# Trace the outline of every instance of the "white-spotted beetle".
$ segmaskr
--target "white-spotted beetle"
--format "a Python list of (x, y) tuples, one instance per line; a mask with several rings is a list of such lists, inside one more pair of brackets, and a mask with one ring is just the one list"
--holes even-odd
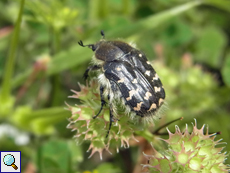
[(116, 111), (115, 103), (120, 101), (125, 108), (125, 113), (131, 113), (143, 117), (147, 117), (154, 116), (163, 103), (165, 98), (165, 92), (161, 82), (158, 76), (143, 52), (135, 48), (129, 44), (122, 41), (117, 40), (111, 41), (106, 41), (104, 38), (104, 33), (105, 32), (101, 31), (102, 39), (98, 42), (94, 44), (84, 45), (82, 41), (78, 42), (80, 46), (84, 47), (88, 47), (93, 50), (95, 54), (92, 61), (93, 65), (88, 67), (84, 74), (84, 78), (87, 79), (89, 71), (97, 70), (101, 73), (97, 76), (100, 86), (101, 107), (98, 113), (92, 118), (95, 118), (99, 115), (106, 103), (104, 95), (108, 97), (108, 99), (110, 110), (110, 123), (108, 132), (106, 137), (107, 137), (111, 128), (112, 123), (114, 120), (114, 114)]

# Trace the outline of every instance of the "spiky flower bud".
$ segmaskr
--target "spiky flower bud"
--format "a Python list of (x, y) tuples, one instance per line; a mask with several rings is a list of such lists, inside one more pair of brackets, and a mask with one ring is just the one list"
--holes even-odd
[(136, 119), (130, 119), (130, 117), (125, 114), (121, 107), (120, 108), (118, 102), (117, 108), (118, 106), (116, 120), (115, 118), (110, 131), (107, 139), (106, 137), (109, 127), (109, 109), (106, 105), (98, 117), (94, 119), (93, 118), (98, 112), (100, 109), (100, 97), (99, 93), (97, 89), (98, 83), (94, 80), (90, 80), (89, 86), (79, 85), (81, 90), (79, 92), (73, 91), (74, 95), (69, 97), (76, 98), (81, 100), (82, 104), (80, 105), (71, 106), (67, 104), (68, 108), (72, 113), (72, 115), (69, 119), (70, 122), (67, 127), (77, 132), (74, 137), (78, 145), (85, 141), (89, 141), (90, 145), (88, 151), (92, 150), (91, 151), (90, 158), (94, 153), (98, 152), (102, 160), (102, 152), (105, 150), (110, 153), (109, 149), (116, 149), (119, 153), (119, 147), (129, 147), (129, 141), (131, 138), (134, 139), (134, 131), (138, 131), (143, 129), (144, 125), (140, 123), (136, 124), (134, 123), (138, 121), (138, 117), (136, 115)]
[(221, 152), (224, 147), (217, 148), (216, 146), (220, 144), (220, 140), (215, 141), (216, 134), (208, 134), (208, 127), (205, 135), (204, 132), (204, 124), (201, 129), (198, 130), (196, 120), (193, 126), (193, 130), (191, 134), (188, 131), (188, 127), (186, 126), (185, 132), (181, 132), (178, 126), (176, 126), (176, 133), (171, 133), (167, 128), (169, 135), (169, 139), (166, 140), (162, 139), (168, 144), (168, 148), (165, 152), (159, 151), (159, 152), (154, 149), (154, 155), (145, 155), (149, 161), (148, 160), (148, 164), (142, 166), (149, 168), (149, 172), (172, 173), (181, 173), (179, 172), (186, 173), (194, 172), (209, 173), (218, 173), (229, 172), (229, 167), (223, 163), (226, 159), (226, 154)]

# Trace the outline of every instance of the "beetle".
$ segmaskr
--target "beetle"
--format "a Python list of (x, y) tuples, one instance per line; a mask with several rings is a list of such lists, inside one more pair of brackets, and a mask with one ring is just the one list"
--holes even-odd
[(81, 40), (77, 43), (83, 47), (89, 47), (94, 53), (92, 60), (92, 65), (87, 68), (84, 74), (84, 78), (88, 79), (90, 71), (99, 71), (98, 78), (100, 89), (101, 106), (99, 112), (92, 118), (96, 118), (101, 112), (106, 104), (105, 97), (106, 95), (108, 98), (110, 114), (110, 120), (109, 129), (106, 136), (107, 137), (109, 133), (111, 128), (112, 122), (114, 122), (114, 115), (116, 112), (116, 108), (115, 103), (120, 101), (125, 109), (126, 114), (130, 112), (135, 116), (146, 117), (155, 116), (157, 112), (164, 102), (165, 96), (165, 91), (159, 77), (153, 68), (143, 52), (137, 49), (131, 45), (125, 42), (119, 40), (115, 40), (109, 41), (105, 40), (105, 36), (103, 30), (101, 32), (102, 38), (100, 41), (94, 44), (84, 45)]

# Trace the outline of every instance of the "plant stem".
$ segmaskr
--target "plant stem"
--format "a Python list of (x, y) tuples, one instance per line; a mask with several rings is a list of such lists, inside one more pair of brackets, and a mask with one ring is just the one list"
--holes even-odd
[[(178, 118), (167, 123), (163, 125), (154, 131), (153, 134), (157, 135), (161, 135), (159, 132), (160, 130), (175, 122), (179, 120), (182, 120), (183, 118), (184, 117), (179, 117), (181, 118)], [(168, 134), (167, 132), (166, 134)]]
[(56, 54), (60, 52), (60, 48), (61, 42), (60, 41), (60, 37), (61, 33), (60, 35), (61, 31), (58, 29), (53, 29), (54, 43), (53, 41), (54, 45), (54, 54)]
[(22, 15), (24, 7), (24, 4), (25, 0), (21, 0), (20, 9), (19, 14), (17, 19), (15, 28), (13, 32), (13, 34), (11, 40), (9, 51), (9, 53), (8, 57), (6, 61), (5, 70), (3, 78), (2, 87), (0, 95), (0, 99), (3, 100), (8, 100), (10, 96), (11, 90), (11, 79), (13, 75), (15, 62), (15, 56), (18, 44), (20, 29), (22, 19)]
[[(51, 81), (52, 79), (52, 98), (51, 105), (53, 106), (57, 106), (58, 104), (58, 95), (60, 92), (60, 78), (59, 74), (54, 74), (56, 75), (52, 76)], [(53, 41), (54, 53), (53, 51), (54, 55), (55, 55), (60, 52), (61, 43), (60, 42), (60, 35), (61, 31), (58, 29), (54, 28), (53, 31)]]

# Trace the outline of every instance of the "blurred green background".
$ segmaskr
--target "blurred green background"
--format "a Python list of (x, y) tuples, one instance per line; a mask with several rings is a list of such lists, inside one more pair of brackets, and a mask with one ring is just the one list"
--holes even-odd
[[(167, 110), (164, 111), (159, 125), (183, 116), (183, 121), (176, 123), (182, 130), (186, 123), (190, 126), (196, 117), (199, 127), (207, 123), (210, 132), (222, 131), (218, 138), (228, 143), (223, 151), (230, 152), (230, 59), (230, 0), (192, 0), (188, 1), (184, 0), (0, 0), (0, 7), (0, 133), (0, 151), (22, 151), (22, 171), (28, 173), (32, 173), (36, 170), (41, 173), (49, 172), (72, 173), (89, 172), (132, 172), (139, 156), (139, 147), (132, 146), (128, 149), (121, 149), (120, 153), (113, 152), (113, 156), (105, 152), (102, 162), (96, 153), (91, 159), (87, 159), (90, 153), (86, 153), (90, 143), (85, 143), (79, 146), (75, 144), (73, 137), (75, 133), (66, 128), (71, 113), (65, 109), (65, 101), (72, 106), (80, 101), (68, 98), (72, 94), (70, 90), (79, 90), (78, 83), (85, 84), (82, 76), (89, 63), (93, 53), (90, 49), (80, 47), (77, 43), (80, 39), (86, 44), (94, 43), (100, 39), (100, 29), (104, 30), (106, 39), (114, 39), (121, 38), (126, 41), (136, 43), (138, 48), (144, 51), (161, 78), (166, 91)], [(173, 124), (168, 128), (174, 132)], [(230, 163), (229, 159), (225, 162)]]

